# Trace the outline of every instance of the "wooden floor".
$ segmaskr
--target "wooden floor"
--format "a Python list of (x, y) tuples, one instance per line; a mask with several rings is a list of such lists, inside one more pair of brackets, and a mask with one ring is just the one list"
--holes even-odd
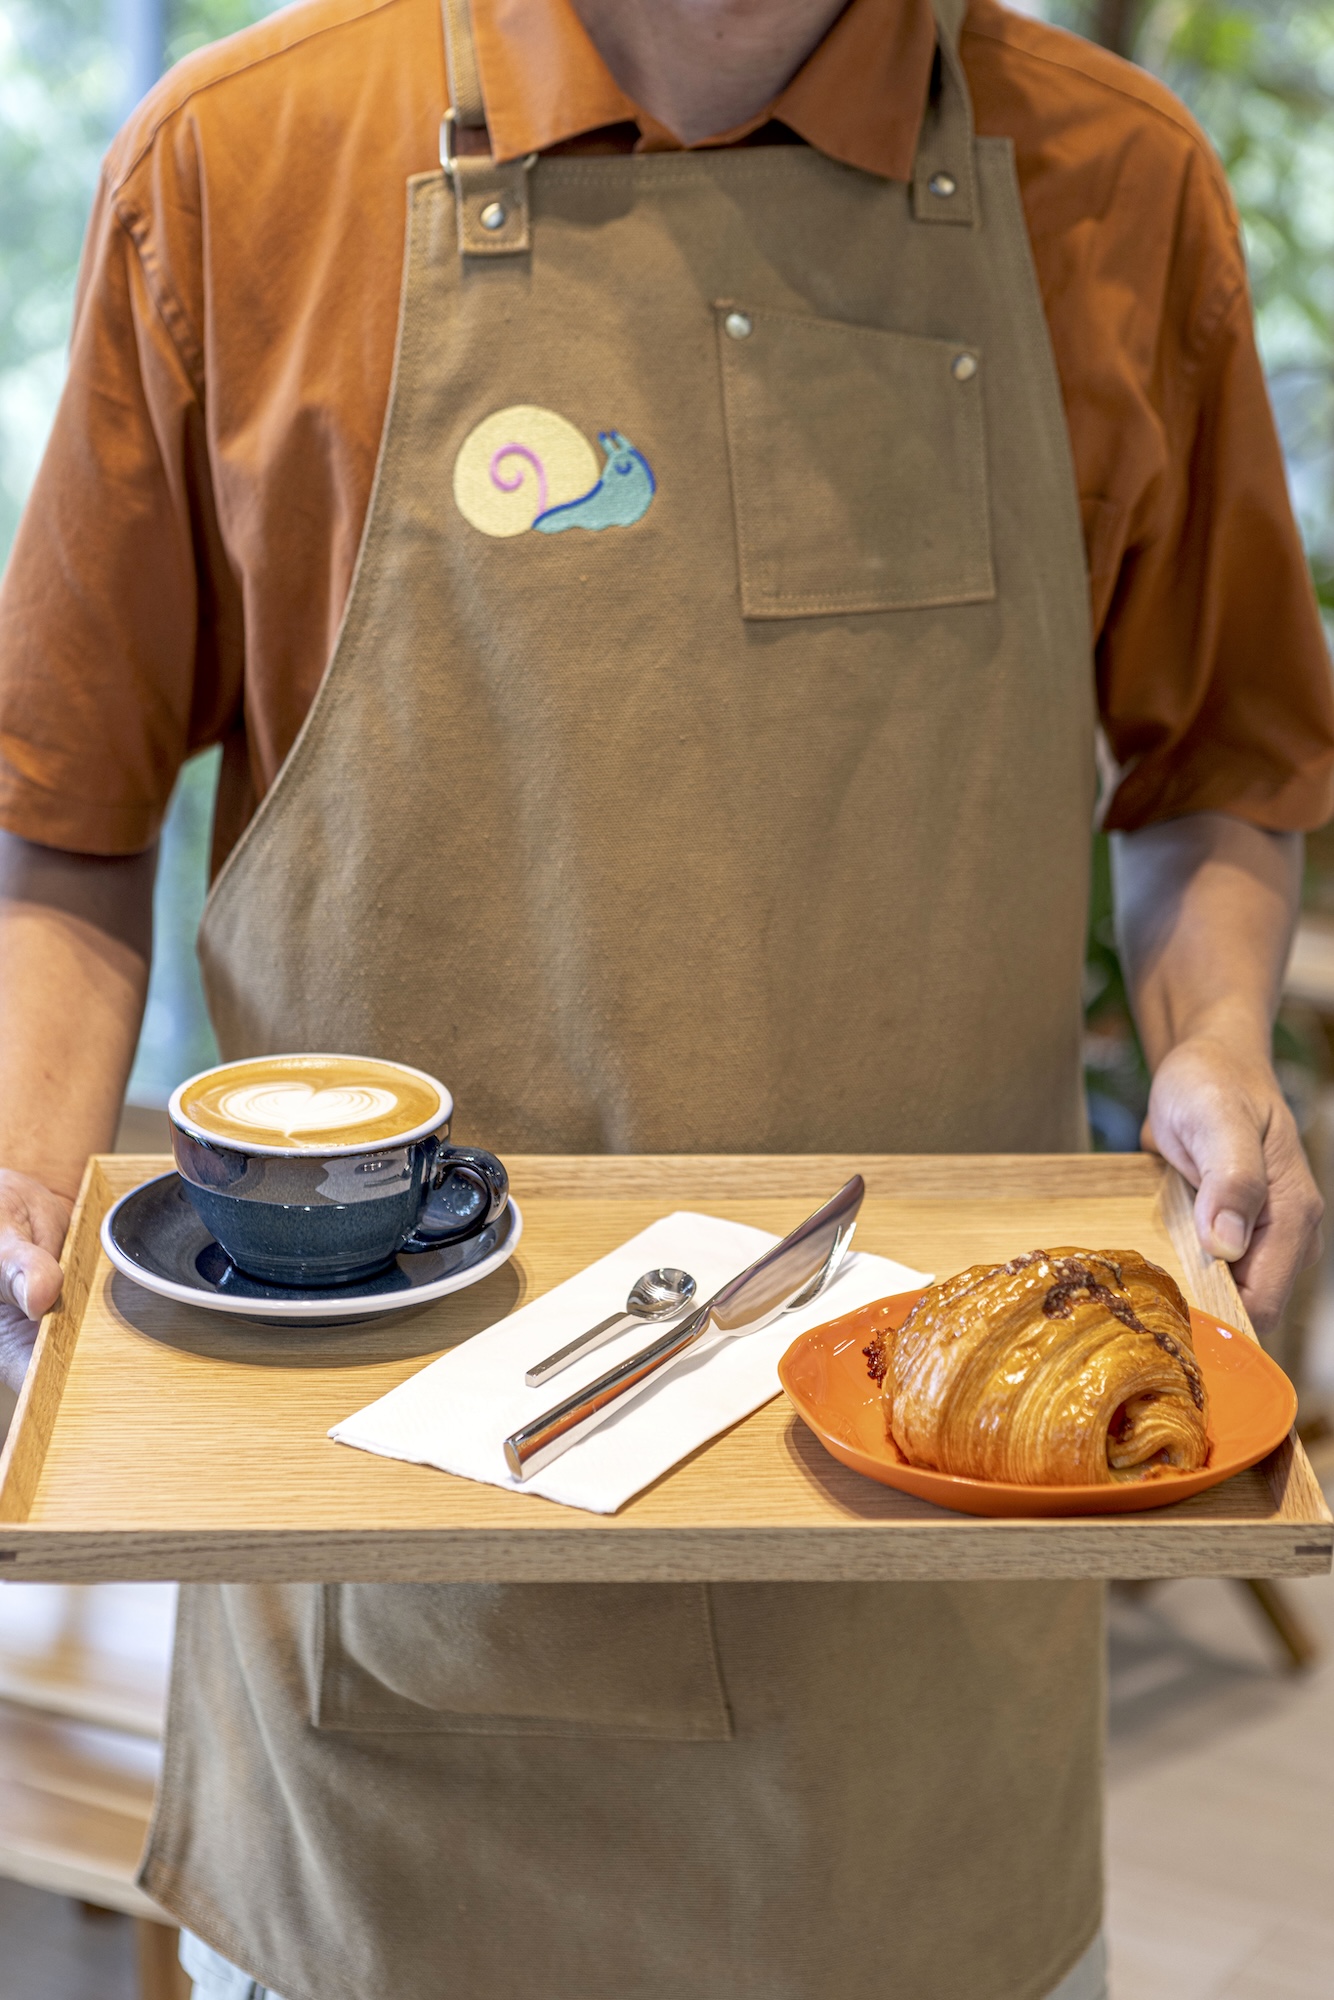
[[(1284, 1584), (1326, 1646), (1322, 1664), (1302, 1677), (1275, 1672), (1275, 1644), (1240, 1592), (1212, 1581), (1167, 1582), (1131, 1601), (1114, 1592), (1111, 1615), (1108, 1861), (1113, 2000), (1334, 2000), (1334, 1581), (1325, 1577)], [(1321, 1471), (1334, 1476), (1328, 1454)]]
[(0, 1879), (0, 2000), (137, 2000), (139, 1990), (136, 1972), (134, 1926), (130, 1918), (111, 1914), (86, 1915), (75, 1902), (14, 1882)]

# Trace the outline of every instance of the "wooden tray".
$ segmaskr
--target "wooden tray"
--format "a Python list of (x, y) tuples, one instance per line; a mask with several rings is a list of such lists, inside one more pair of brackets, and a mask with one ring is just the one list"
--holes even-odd
[(169, 1164), (151, 1157), (91, 1160), (67, 1245), (64, 1301), (46, 1321), (0, 1472), (0, 1576), (58, 1579), (155, 1578), (234, 1580), (845, 1579), (1306, 1574), (1330, 1569), (1334, 1524), (1299, 1444), (1291, 1439), (1264, 1464), (1202, 1495), (1149, 1515), (1057, 1520), (981, 1520), (950, 1513), (871, 1483), (835, 1463), (781, 1397), (700, 1451), (614, 1517), (601, 1517), (331, 1444), (327, 1426), (391, 1388), (435, 1353), (496, 1320), (676, 1207), (693, 1207), (781, 1231), (791, 1227), (858, 1168), (869, 1182), (857, 1244), (938, 1273), (1050, 1243), (1137, 1247), (1172, 1270), (1197, 1303), (1238, 1325), (1247, 1324), (1228, 1272), (1198, 1252), (1186, 1184), (1148, 1155), (989, 1158), (521, 1158), (510, 1162), (526, 1228), (516, 1259), (478, 1286), (395, 1322), (316, 1333), (266, 1331), (156, 1299), (112, 1271), (98, 1244), (98, 1224), (113, 1199)]

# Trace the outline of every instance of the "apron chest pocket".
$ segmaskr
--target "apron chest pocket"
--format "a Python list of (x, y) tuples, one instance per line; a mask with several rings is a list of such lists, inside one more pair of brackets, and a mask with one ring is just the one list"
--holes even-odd
[(962, 344), (723, 302), (716, 311), (737, 536), (742, 612), (751, 619), (876, 612), (982, 602), (994, 597), (980, 353)]
[(718, 1667), (707, 1586), (696, 1584), (375, 1584), (324, 1585), (319, 1595), (313, 1723), (319, 1728), (354, 1731), (705, 1740), (731, 1737), (731, 1721)]

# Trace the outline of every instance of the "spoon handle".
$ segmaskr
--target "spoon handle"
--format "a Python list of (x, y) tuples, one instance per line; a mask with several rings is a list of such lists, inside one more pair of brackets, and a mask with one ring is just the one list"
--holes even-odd
[(864, 1180), (858, 1173), (833, 1198), (689, 1316), (666, 1329), (653, 1342), (503, 1440), (507, 1467), (519, 1482), (542, 1469), (616, 1413), (652, 1379), (715, 1328), (723, 1336), (740, 1337), (766, 1327), (788, 1310), (809, 1304), (830, 1282), (846, 1253), (865, 1192)]
[(525, 1373), (525, 1384), (536, 1388), (586, 1353), (593, 1351), (620, 1332), (642, 1323), (639, 1316), (623, 1312), (614, 1314), (536, 1364)]

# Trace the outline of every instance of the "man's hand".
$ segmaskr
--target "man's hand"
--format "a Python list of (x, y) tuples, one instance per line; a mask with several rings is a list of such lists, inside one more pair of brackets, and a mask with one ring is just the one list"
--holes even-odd
[(1298, 907), (1302, 858), (1300, 835), (1271, 833), (1221, 813), (1198, 813), (1112, 838), (1112, 854), (1121, 956), (1146, 1056), (1155, 1075), (1143, 1137), (1197, 1188), (1196, 1224), (1205, 1252), (1229, 1261), (1248, 1311), (1262, 1333), (1274, 1328), (1294, 1278), (1316, 1256), (1322, 1205), (1270, 1061), (1272, 1028)]
[(1143, 1137), (1145, 1145), (1163, 1155), (1197, 1190), (1195, 1221), (1205, 1252), (1228, 1261), (1250, 1317), (1262, 1335), (1274, 1329), (1295, 1276), (1318, 1257), (1323, 1200), (1314, 1184), (1294, 1121), (1269, 1063), (1244, 1059), (1225, 1043), (1203, 1036), (1178, 1043), (1164, 1058), (1155, 1075)]
[(58, 1258), (69, 1222), (71, 1204), (26, 1175), (0, 1169), (0, 1379), (16, 1392), (21, 1385), (41, 1316), (52, 1308), (61, 1288), (62, 1274)]
[(40, 1315), (51, 1307), (60, 1290), (59, 1254), (87, 1156), (110, 1148), (137, 1038), (148, 977), (155, 852), (113, 859), (49, 850), (0, 831), (0, 1376), (15, 1389), (21, 1383)]

